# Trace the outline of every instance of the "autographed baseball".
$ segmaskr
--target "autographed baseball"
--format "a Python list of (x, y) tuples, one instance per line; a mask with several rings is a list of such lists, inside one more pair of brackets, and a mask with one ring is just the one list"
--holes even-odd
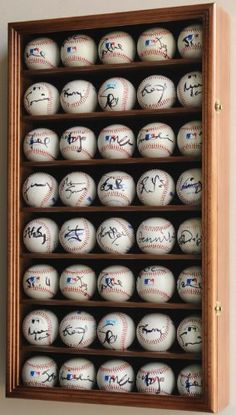
[(59, 229), (56, 223), (52, 219), (46, 218), (36, 218), (27, 223), (23, 231), (23, 241), (25, 246), (30, 252), (37, 253), (49, 253), (54, 252), (58, 244), (58, 237)]
[(101, 249), (105, 252), (119, 254), (125, 254), (130, 250), (133, 245), (135, 240), (133, 227), (129, 222), (122, 218), (117, 218), (116, 217), (107, 219), (101, 223), (97, 230), (96, 238), (99, 245)]
[(23, 277), (23, 288), (26, 295), (31, 298), (42, 299), (48, 299), (52, 298), (56, 295), (58, 288), (58, 273), (56, 269), (50, 265), (46, 264), (40, 264), (36, 265), (33, 265), (26, 270)]
[(179, 228), (177, 234), (177, 240), (181, 250), (185, 253), (188, 254), (200, 254), (202, 250), (202, 232), (201, 219), (199, 218), (191, 218), (186, 220), (179, 226)]
[(26, 91), (24, 95), (24, 106), (26, 111), (31, 115), (51, 115), (56, 113), (59, 109), (60, 104), (59, 93), (56, 87), (46, 82), (39, 82), (30, 86)]
[(141, 251), (145, 253), (156, 254), (166, 254), (170, 252), (174, 246), (175, 242), (175, 230), (173, 226), (167, 219), (158, 217), (153, 217), (143, 221), (139, 226), (137, 231), (136, 236), (137, 243)]
[(163, 314), (159, 313), (152, 313), (144, 316), (137, 325), (136, 334), (139, 343), (145, 350), (162, 352), (169, 350), (175, 341), (176, 333), (175, 327), (173, 322), (168, 315)]
[(180, 55), (184, 58), (200, 58), (202, 55), (202, 25), (200, 24), (193, 24), (186, 27), (180, 32), (177, 43), (178, 48)]
[(203, 89), (202, 73), (197, 71), (193, 72), (190, 72), (184, 75), (180, 80), (177, 86), (177, 96), (179, 101), (182, 106), (187, 107), (201, 107), (202, 101), (202, 87)]
[(24, 318), (22, 326), (23, 334), (26, 340), (32, 345), (36, 345), (40, 346), (47, 345), (51, 345), (56, 340), (58, 333), (58, 320), (56, 315), (52, 311), (40, 309), (32, 311)]
[(91, 345), (96, 337), (96, 322), (94, 317), (90, 314), (85, 311), (73, 311), (66, 315), (61, 322), (59, 327), (59, 331), (60, 337), (63, 342), (67, 346), (71, 347), (75, 347), (78, 349), (82, 349)]
[(168, 30), (164, 28), (158, 27), (154, 27), (144, 31), (140, 36), (137, 43), (137, 51), (138, 55), (142, 61), (152, 61), (167, 60), (173, 58), (176, 48), (176, 43), (173, 34)]
[(59, 49), (56, 42), (52, 39), (45, 37), (40, 37), (30, 41), (26, 46), (24, 52), (24, 60), (26, 65), (28, 69), (33, 69), (33, 70), (54, 68), (58, 66), (60, 58), (59, 53)]
[(97, 285), (99, 294), (106, 300), (111, 301), (116, 301), (121, 302), (129, 300), (133, 294), (135, 286), (134, 275), (130, 269), (125, 266), (119, 265), (113, 265), (107, 267), (101, 271), (98, 277)]
[(202, 348), (202, 321), (200, 317), (195, 315), (191, 316), (189, 316), (183, 319), (179, 325), (177, 329), (177, 339), (180, 346), (184, 351), (189, 352), (197, 353), (201, 352)]
[(61, 50), (61, 59), (64, 66), (70, 67), (85, 66), (94, 64), (96, 60), (97, 56), (97, 49), (95, 41), (90, 37), (84, 34), (74, 34), (65, 39), (62, 45)]
[(169, 204), (172, 200), (175, 194), (175, 184), (173, 178), (165, 171), (157, 169), (152, 169), (142, 174), (137, 183), (137, 194), (138, 198), (142, 204), (150, 206), (164, 206)]
[(183, 270), (180, 274), (177, 281), (177, 290), (179, 295), (182, 300), (188, 303), (198, 304), (201, 303), (202, 295), (202, 274), (201, 267), (197, 266), (192, 266)]
[(136, 92), (134, 87), (130, 81), (124, 78), (120, 77), (115, 77), (107, 80), (102, 84), (98, 92), (98, 101), (100, 106), (103, 111), (126, 111), (130, 110), (134, 107), (136, 100)]
[(173, 106), (176, 100), (176, 92), (174, 83), (168, 78), (164, 76), (160, 75), (151, 75), (143, 80), (140, 84), (137, 90), (137, 99), (139, 104), (141, 108), (146, 109), (154, 109), (169, 108)]
[(181, 370), (178, 376), (177, 381), (177, 385), (178, 391), (180, 395), (194, 396), (198, 396), (202, 394), (203, 390), (203, 382), (202, 367), (198, 364), (191, 364)]
[(136, 48), (135, 43), (133, 39), (128, 33), (121, 31), (116, 31), (109, 33), (102, 37), (99, 43), (98, 48), (98, 52), (101, 63), (107, 64), (128, 63), (133, 61), (135, 56)]
[(174, 293), (175, 289), (175, 279), (173, 273), (167, 268), (163, 266), (157, 265), (150, 265), (140, 271), (137, 279), (136, 286), (138, 294), (144, 301), (158, 303), (164, 303), (170, 300)]
[(60, 277), (60, 289), (62, 293), (65, 297), (73, 300), (82, 301), (86, 301), (90, 299), (93, 295), (95, 291), (96, 287), (96, 277), (95, 272), (91, 268), (86, 265), (78, 264), (72, 265), (64, 269)]
[(104, 390), (111, 392), (131, 392), (134, 386), (135, 378), (134, 370), (130, 364), (123, 360), (117, 359), (113, 359), (115, 360), (110, 360), (103, 363), (99, 368), (97, 374), (97, 383), (99, 389)]
[(117, 124), (113, 124), (102, 129), (98, 137), (98, 148), (100, 153), (103, 158), (116, 159), (120, 159), (132, 157), (135, 149), (135, 137), (133, 131), (125, 125)]
[(52, 387), (56, 385), (58, 376), (58, 370), (56, 362), (51, 358), (47, 356), (41, 355), (43, 356), (34, 356), (26, 360), (22, 368), (22, 373), (21, 373), (23, 384), (29, 387)]
[(184, 204), (191, 204), (198, 205), (201, 203), (202, 195), (202, 174), (201, 169), (197, 168), (193, 168), (195, 169), (190, 169), (183, 172), (178, 179), (176, 186), (176, 191), (179, 198)]
[(84, 113), (91, 112), (95, 111), (97, 104), (97, 94), (95, 88), (92, 83), (85, 80), (75, 80), (67, 83), (63, 88), (60, 97), (61, 106), (66, 113)]
[(73, 172), (65, 176), (60, 183), (59, 188), (59, 192), (60, 198), (63, 204), (67, 206), (77, 207), (82, 206), (87, 206), (91, 205), (95, 198), (96, 194), (96, 186), (94, 181), (92, 177), (86, 173), (82, 172)]
[(61, 244), (65, 251), (76, 254), (85, 254), (91, 252), (95, 245), (96, 240), (95, 233), (95, 229), (91, 222), (84, 218), (78, 217), (80, 218), (74, 218), (67, 221), (63, 224), (60, 230), (59, 235), (59, 239)]
[(136, 381), (136, 386), (138, 391), (142, 393), (152, 394), (159, 395), (170, 395), (174, 391), (175, 385), (175, 376), (172, 370), (167, 364), (159, 362), (153, 362), (145, 365), (140, 368), (137, 374)]
[(94, 364), (90, 361), (84, 358), (73, 358), (66, 361), (61, 367), (59, 373), (59, 382), (61, 387), (68, 389), (90, 390), (94, 387), (96, 380), (96, 372)]
[(100, 342), (106, 349), (121, 350), (128, 349), (133, 342), (135, 338), (135, 325), (131, 317), (124, 313), (118, 312), (114, 312), (106, 315), (100, 320), (97, 329), (97, 335)]
[(155, 122), (154, 123), (150, 123), (146, 125), (139, 131), (137, 139), (137, 146), (140, 153), (143, 157), (155, 158), (164, 157), (169, 157), (174, 152), (176, 140), (174, 130), (168, 125), (163, 123)]
[(38, 172), (30, 175), (25, 181), (23, 185), (22, 191), (22, 195), (25, 202), (28, 206), (37, 207), (49, 207), (54, 206), (58, 198), (58, 184), (55, 178), (47, 173), (42, 172)]
[(37, 128), (27, 133), (24, 139), (23, 146), (23, 150), (25, 155), (28, 160), (33, 161), (52, 161), (56, 159), (59, 153), (59, 140), (58, 136), (54, 131), (44, 128)]
[(177, 137), (177, 144), (181, 154), (188, 156), (200, 156), (202, 151), (202, 122), (200, 121), (190, 121), (182, 126), (179, 131)]
[(75, 126), (64, 131), (60, 139), (60, 150), (62, 155), (65, 159), (72, 160), (86, 160), (91, 159), (95, 156), (97, 146), (96, 139), (94, 132), (90, 129), (82, 126)]
[(103, 205), (110, 206), (127, 206), (131, 204), (134, 198), (135, 194), (135, 183), (131, 175), (125, 172), (121, 171), (113, 171), (107, 173), (102, 176), (98, 184), (97, 191), (100, 201)]

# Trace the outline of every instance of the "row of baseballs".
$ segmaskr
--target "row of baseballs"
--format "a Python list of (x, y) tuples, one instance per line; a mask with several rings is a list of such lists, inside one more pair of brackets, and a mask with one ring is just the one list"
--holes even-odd
[[(74, 254), (87, 254), (93, 250), (97, 241), (98, 245), (103, 252), (118, 254), (126, 254), (133, 246), (135, 242), (135, 232), (133, 227), (127, 220), (117, 217), (108, 218), (102, 222), (96, 231), (94, 225), (85, 218), (79, 217), (67, 220), (61, 227), (60, 232), (57, 223), (49, 218), (37, 218), (30, 221), (25, 227), (23, 231), (23, 242), (28, 251), (36, 253), (50, 253), (56, 250), (59, 241), (65, 251)], [(202, 230), (200, 218), (191, 218), (184, 221), (179, 227), (177, 233), (177, 238), (175, 229), (172, 223), (168, 219), (157, 217), (152, 217), (141, 222), (136, 232), (136, 241), (139, 248), (142, 252), (150, 254), (166, 254), (171, 252), (175, 244), (176, 238), (181, 251), (187, 254), (200, 254), (202, 249)]]
[(147, 351), (163, 352), (168, 350), (172, 347), (177, 337), (177, 341), (182, 350), (189, 353), (199, 353), (202, 349), (202, 322), (201, 317), (194, 315), (188, 316), (181, 321), (176, 330), (175, 326), (171, 318), (167, 314), (157, 313), (150, 313), (142, 317), (136, 327), (132, 318), (124, 312), (111, 312), (102, 317), (97, 325), (95, 318), (90, 314), (85, 311), (74, 311), (69, 313), (59, 322), (56, 314), (51, 311), (42, 309), (31, 311), (31, 312), (25, 316), (22, 325), (23, 334), (28, 343), (39, 346), (44, 346), (53, 344), (59, 335), (62, 342), (67, 346), (71, 348), (83, 349), (89, 347), (97, 339), (102, 346), (107, 349), (118, 350), (126, 350), (132, 345), (136, 337), (140, 346)]
[(60, 104), (65, 113), (89, 113), (95, 111), (98, 103), (102, 111), (128, 111), (134, 108), (137, 100), (141, 109), (164, 109), (173, 107), (176, 101), (176, 92), (180, 104), (185, 107), (201, 107), (202, 101), (202, 73), (198, 71), (194, 71), (185, 74), (179, 81), (176, 89), (174, 82), (169, 78), (165, 76), (157, 74), (146, 77), (139, 85), (137, 91), (137, 95), (135, 88), (131, 82), (125, 78), (117, 77), (110, 78), (103, 83), (97, 92), (93, 84), (86, 80), (74, 80), (67, 83), (63, 88), (60, 94), (57, 88), (52, 84), (45, 82), (38, 82), (31, 85), (26, 91), (24, 95), (24, 107), (28, 114), (33, 115), (47, 115), (56, 114), (59, 110)]
[[(100, 365), (96, 375), (96, 369), (93, 363), (87, 359), (83, 358), (73, 358), (63, 363), (58, 374), (58, 368), (56, 362), (51, 358), (47, 356), (35, 356), (28, 359), (24, 364), (22, 370), (22, 380), (24, 385), (31, 387), (42, 387), (50, 388), (56, 386), (58, 382), (61, 387), (69, 389), (84, 390), (90, 390), (97, 386), (101, 390), (112, 392), (130, 392), (134, 389), (135, 385), (138, 392), (158, 395), (168, 395), (173, 393), (176, 385), (175, 375), (172, 369), (166, 363), (158, 362), (147, 363), (138, 370), (136, 377), (133, 367), (126, 361), (119, 359), (109, 360)], [(203, 381), (202, 378), (202, 367), (198, 364), (192, 364), (182, 369), (178, 375), (177, 380), (177, 388), (180, 395), (190, 396), (198, 396), (202, 394)]]

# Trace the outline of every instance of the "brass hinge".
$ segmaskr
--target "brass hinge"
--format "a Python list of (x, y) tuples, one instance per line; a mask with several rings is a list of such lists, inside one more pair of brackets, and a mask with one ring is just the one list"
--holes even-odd
[(222, 306), (220, 302), (218, 301), (216, 301), (215, 310), (217, 318), (218, 317), (221, 315), (222, 310)]
[(223, 106), (219, 100), (216, 100), (215, 105), (215, 111), (218, 112), (222, 111), (223, 110)]

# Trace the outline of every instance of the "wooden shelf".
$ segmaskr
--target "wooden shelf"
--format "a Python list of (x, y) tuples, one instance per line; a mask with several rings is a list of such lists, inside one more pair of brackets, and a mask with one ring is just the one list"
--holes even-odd
[(157, 206), (159, 207), (151, 206), (147, 206), (141, 205), (143, 206), (132, 206), (118, 207), (104, 206), (74, 207), (60, 206), (41, 208), (23, 207), (20, 211), (27, 213), (44, 213), (67, 212), (65, 213), (74, 212), (83, 212), (87, 213), (92, 212), (98, 212), (96, 213), (103, 212), (198, 212), (201, 210), (201, 206), (181, 205), (175, 205)]
[(201, 255), (181, 254), (171, 254), (159, 255), (139, 253), (137, 254), (118, 254), (98, 253), (80, 254), (82, 255), (77, 254), (65, 253), (66, 252), (60, 253), (41, 254), (39, 253), (26, 253), (21, 253), (21, 257), (30, 259), (60, 259), (89, 260), (87, 259), (94, 260), (105, 260), (103, 259), (110, 260), (108, 259), (115, 260), (156, 260), (156, 261), (160, 260), (171, 261), (175, 260), (180, 261), (190, 260), (201, 261)]

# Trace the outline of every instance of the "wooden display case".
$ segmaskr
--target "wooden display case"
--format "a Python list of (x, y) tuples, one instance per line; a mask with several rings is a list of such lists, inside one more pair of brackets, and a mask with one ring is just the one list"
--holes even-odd
[[(228, 339), (229, 335), (228, 314), (228, 161), (229, 110), (228, 93), (229, 88), (228, 59), (228, 20), (225, 12), (213, 3), (191, 6), (50, 20), (9, 23), (9, 91), (8, 172), (8, 277), (7, 397), (10, 397), (160, 408), (179, 410), (218, 411), (228, 403)], [(136, 323), (146, 312), (155, 311), (165, 312), (171, 316), (176, 326), (182, 318), (190, 314), (201, 314), (203, 323), (203, 348), (201, 354), (185, 353), (176, 343), (168, 352), (149, 352), (141, 349), (136, 343), (126, 351), (107, 350), (97, 343), (89, 348), (78, 351), (67, 347), (58, 339), (52, 346), (42, 347), (29, 345), (23, 338), (21, 326), (23, 318), (31, 309), (46, 308), (52, 310), (61, 318), (70, 311), (78, 309), (86, 310), (98, 318), (109, 311), (122, 310), (133, 317)], [(67, 265), (72, 264), (77, 260), (92, 266), (97, 273), (106, 266), (117, 263), (129, 266), (136, 273), (147, 264), (158, 263), (169, 267), (177, 278), (179, 271), (188, 266), (201, 264), (203, 275), (203, 297), (201, 305), (183, 303), (176, 293), (171, 301), (163, 304), (147, 303), (134, 295), (130, 301), (121, 303), (102, 300), (98, 295), (88, 302), (76, 302), (64, 298), (59, 294), (51, 300), (36, 300), (25, 297), (22, 287), (22, 276), (25, 269), (34, 264), (43, 262), (54, 265), (60, 271)], [(127, 171), (136, 179), (146, 170), (156, 167), (166, 169), (176, 180), (180, 173), (188, 168), (202, 166), (203, 184), (203, 197), (201, 207), (184, 205), (176, 198), (172, 204), (161, 207), (151, 207), (142, 205), (135, 199), (134, 205), (122, 208), (102, 206), (97, 200), (92, 206), (81, 208), (69, 208), (60, 204), (51, 208), (31, 208), (24, 205), (21, 195), (22, 183), (30, 173), (41, 170), (50, 173), (60, 181), (68, 171), (83, 170), (91, 174), (96, 180), (106, 171), (115, 169)], [(60, 224), (71, 217), (85, 216), (97, 226), (107, 217), (118, 216), (128, 219), (136, 229), (142, 219), (152, 216), (163, 216), (171, 221), (176, 229), (184, 219), (202, 216), (203, 249), (201, 255), (184, 254), (176, 245), (170, 254), (162, 255), (144, 254), (136, 247), (127, 254), (119, 255), (103, 253), (97, 248), (91, 253), (79, 256), (67, 253), (60, 248), (51, 254), (36, 254), (27, 252), (22, 241), (22, 228), (30, 219), (41, 216), (50, 217)], [(59, 158), (52, 162), (30, 162), (23, 157), (22, 144), (25, 134), (34, 128), (42, 126), (52, 128), (60, 135), (66, 128), (78, 124), (91, 127), (97, 135), (103, 127), (113, 123), (123, 123), (132, 128), (136, 134), (143, 125), (157, 120), (171, 125), (177, 134), (180, 126), (192, 119), (203, 119), (203, 145), (201, 158), (182, 156), (176, 149), (173, 155), (166, 158), (150, 159), (140, 156), (137, 150), (132, 158), (119, 160), (103, 159), (96, 153), (95, 159), (78, 162)], [(204, 90), (202, 108), (181, 107), (178, 103), (170, 109), (145, 110), (136, 105), (135, 109), (123, 112), (102, 112), (98, 107), (95, 112), (82, 114), (66, 114), (61, 110), (56, 115), (40, 116), (26, 115), (22, 101), (23, 93), (29, 85), (37, 81), (47, 81), (61, 89), (66, 82), (75, 79), (89, 79), (98, 88), (104, 80), (112, 76), (123, 76), (132, 81), (136, 89), (142, 79), (151, 74), (164, 74), (177, 83), (181, 76), (192, 70), (202, 70)], [(92, 66), (71, 68), (60, 66), (56, 69), (40, 70), (29, 70), (24, 66), (23, 53), (26, 42), (40, 35), (48, 35), (57, 41), (59, 47), (70, 33), (78, 32), (88, 34), (96, 40), (109, 31), (121, 28), (131, 34), (136, 41), (144, 29), (158, 25), (168, 28), (173, 32), (176, 40), (181, 29), (195, 21), (203, 24), (203, 59), (183, 59), (177, 53), (173, 59), (154, 62), (141, 62), (137, 57), (129, 64), (102, 64), (98, 62)], [(24, 386), (21, 379), (21, 369), (25, 359), (38, 354), (44, 354), (53, 357), (59, 365), (71, 357), (79, 355), (87, 357), (98, 367), (100, 363), (110, 358), (118, 357), (126, 359), (136, 370), (146, 362), (163, 361), (169, 364), (177, 375), (181, 368), (191, 363), (201, 362), (203, 370), (203, 394), (199, 397), (179, 396), (177, 389), (169, 396), (150, 395), (137, 392), (123, 393), (108, 392), (95, 389), (90, 391), (66, 390), (59, 386), (46, 389)]]

